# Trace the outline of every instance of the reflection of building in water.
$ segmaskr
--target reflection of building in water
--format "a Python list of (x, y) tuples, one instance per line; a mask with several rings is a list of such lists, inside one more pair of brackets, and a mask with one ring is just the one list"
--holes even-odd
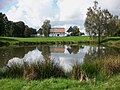
[(65, 47), (63, 46), (50, 46), (50, 52), (53, 53), (64, 53), (65, 49)]

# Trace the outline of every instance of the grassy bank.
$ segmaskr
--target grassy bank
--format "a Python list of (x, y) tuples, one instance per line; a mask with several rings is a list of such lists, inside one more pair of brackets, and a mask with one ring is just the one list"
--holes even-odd
[(23, 38), (9, 37), (0, 37), (0, 41), (7, 42), (7, 41), (10, 42), (8, 41), (15, 42), (50, 42), (63, 41), (74, 41), (78, 42), (76, 41), (86, 42), (90, 40), (88, 36), (83, 36), (77, 37), (79, 36), (73, 37), (74, 36), (70, 37), (37, 37)]
[(42, 80), (26, 81), (22, 79), (12, 79), (8, 78), (4, 79), (0, 79), (0, 90), (120, 90), (120, 74), (118, 74), (109, 79), (105, 81), (97, 81), (94, 79), (90, 79), (89, 81), (85, 81), (79, 82), (81, 81), (67, 79), (61, 78), (53, 78)]
[(114, 47), (120, 48), (120, 37), (106, 37), (102, 42), (103, 45)]
[(21, 46), (22, 45), (26, 46), (30, 45), (34, 45), (49, 44), (72, 44), (87, 43), (94, 42), (96, 41), (91, 41), (88, 36), (79, 36), (81, 37), (75, 36), (77, 37), (73, 36), (71, 37), (36, 37), (24, 38), (10, 37), (0, 37), (0, 42), (1, 46), (6, 45), (20, 45)]
[[(30, 38), (17, 38), (17, 37), (0, 37), (0, 42), (4, 42), (3, 45), (4, 45), (4, 43), (7, 45), (13, 45), (13, 44), (17, 44), (17, 45), (28, 45), (29, 42), (29, 45), (34, 45), (34, 44), (37, 45), (37, 44), (74, 44), (75, 42), (77, 45), (78, 43), (97, 43), (97, 37), (94, 37), (92, 38), (92, 41), (89, 36), (70, 36), (70, 37), (30, 37)], [(119, 44), (120, 45), (120, 37), (101, 37), (101, 42), (105, 44), (111, 44), (112, 43), (112, 44)], [(5, 43), (6, 41), (7, 43)], [(1, 44), (2, 45), (2, 43)]]

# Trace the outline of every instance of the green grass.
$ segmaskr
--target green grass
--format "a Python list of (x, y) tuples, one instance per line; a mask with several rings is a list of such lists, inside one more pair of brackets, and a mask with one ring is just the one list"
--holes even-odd
[(78, 36), (80, 37), (76, 36), (77, 37), (73, 36), (71, 37), (36, 37), (24, 38), (10, 37), (0, 37), (0, 41), (5, 41), (3, 42), (8, 41), (9, 42), (10, 41), (15, 42), (19, 41), (20, 42), (50, 42), (55, 41), (53, 42), (58, 41), (77, 41), (75, 42), (80, 41), (82, 42), (83, 40), (83, 42), (88, 41), (90, 40), (88, 36)]
[(53, 78), (42, 80), (26, 81), (22, 79), (12, 79), (10, 78), (0, 79), (0, 90), (120, 90), (120, 74), (118, 74), (105, 81), (97, 81), (94, 79), (90, 79), (89, 81), (85, 81), (79, 82), (81, 81), (67, 79), (61, 78)]
[[(33, 37), (25, 38), (11, 37), (0, 37), (0, 42), (8, 42), (7, 45), (13, 45), (17, 43), (17, 44), (22, 45), (28, 45), (29, 42), (29, 45), (34, 45), (38, 43), (39, 44), (73, 44), (77, 43), (75, 44), (80, 43), (90, 43), (94, 44), (92, 43), (97, 43), (97, 39), (98, 41), (97, 37), (93, 37), (92, 41), (89, 36), (72, 36), (68, 37)], [(104, 44), (110, 45), (111, 44), (115, 46), (115, 45), (119, 46), (120, 44), (120, 37), (101, 37), (101, 42)], [(3, 45), (5, 44), (6, 46), (6, 43), (0, 43)]]

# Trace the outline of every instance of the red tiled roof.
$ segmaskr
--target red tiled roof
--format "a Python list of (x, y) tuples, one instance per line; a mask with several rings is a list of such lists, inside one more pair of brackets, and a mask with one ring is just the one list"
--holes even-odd
[(52, 28), (51, 27), (50, 32), (65, 32), (65, 28)]

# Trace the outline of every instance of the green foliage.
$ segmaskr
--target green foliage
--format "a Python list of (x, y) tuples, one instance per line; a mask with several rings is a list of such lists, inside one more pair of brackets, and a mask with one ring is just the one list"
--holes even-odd
[(31, 28), (26, 25), (25, 27), (24, 36), (27, 37), (31, 37), (33, 35), (37, 34), (36, 29)]
[(4, 36), (17, 37), (22, 37), (26, 36), (26, 37), (30, 36), (34, 34), (36, 34), (36, 29), (31, 28), (27, 26), (27, 29), (23, 21), (13, 22), (8, 20), (6, 15), (1, 13), (0, 11), (0, 36)]
[(6, 30), (6, 25), (8, 21), (8, 20), (5, 14), (4, 14), (0, 12), (0, 36), (5, 36)]
[(72, 28), (73, 30), (71, 34), (71, 36), (79, 36), (80, 34), (79, 28), (77, 26), (73, 26)]
[(50, 22), (50, 20), (45, 20), (43, 23), (42, 28), (42, 32), (45, 37), (49, 37), (51, 27)]
[(113, 33), (116, 33), (117, 28), (116, 23), (118, 20), (118, 16), (115, 16), (111, 14), (108, 10), (108, 9), (101, 10), (101, 8), (97, 6), (98, 4), (98, 2), (96, 1), (94, 1), (94, 5), (93, 7), (89, 7), (88, 10), (86, 19), (84, 24), (86, 32), (91, 36), (95, 36), (98, 35), (99, 37), (102, 36), (111, 36), (116, 35)]
[(41, 28), (36, 32), (39, 33), (41, 35), (43, 35), (42, 29)]

